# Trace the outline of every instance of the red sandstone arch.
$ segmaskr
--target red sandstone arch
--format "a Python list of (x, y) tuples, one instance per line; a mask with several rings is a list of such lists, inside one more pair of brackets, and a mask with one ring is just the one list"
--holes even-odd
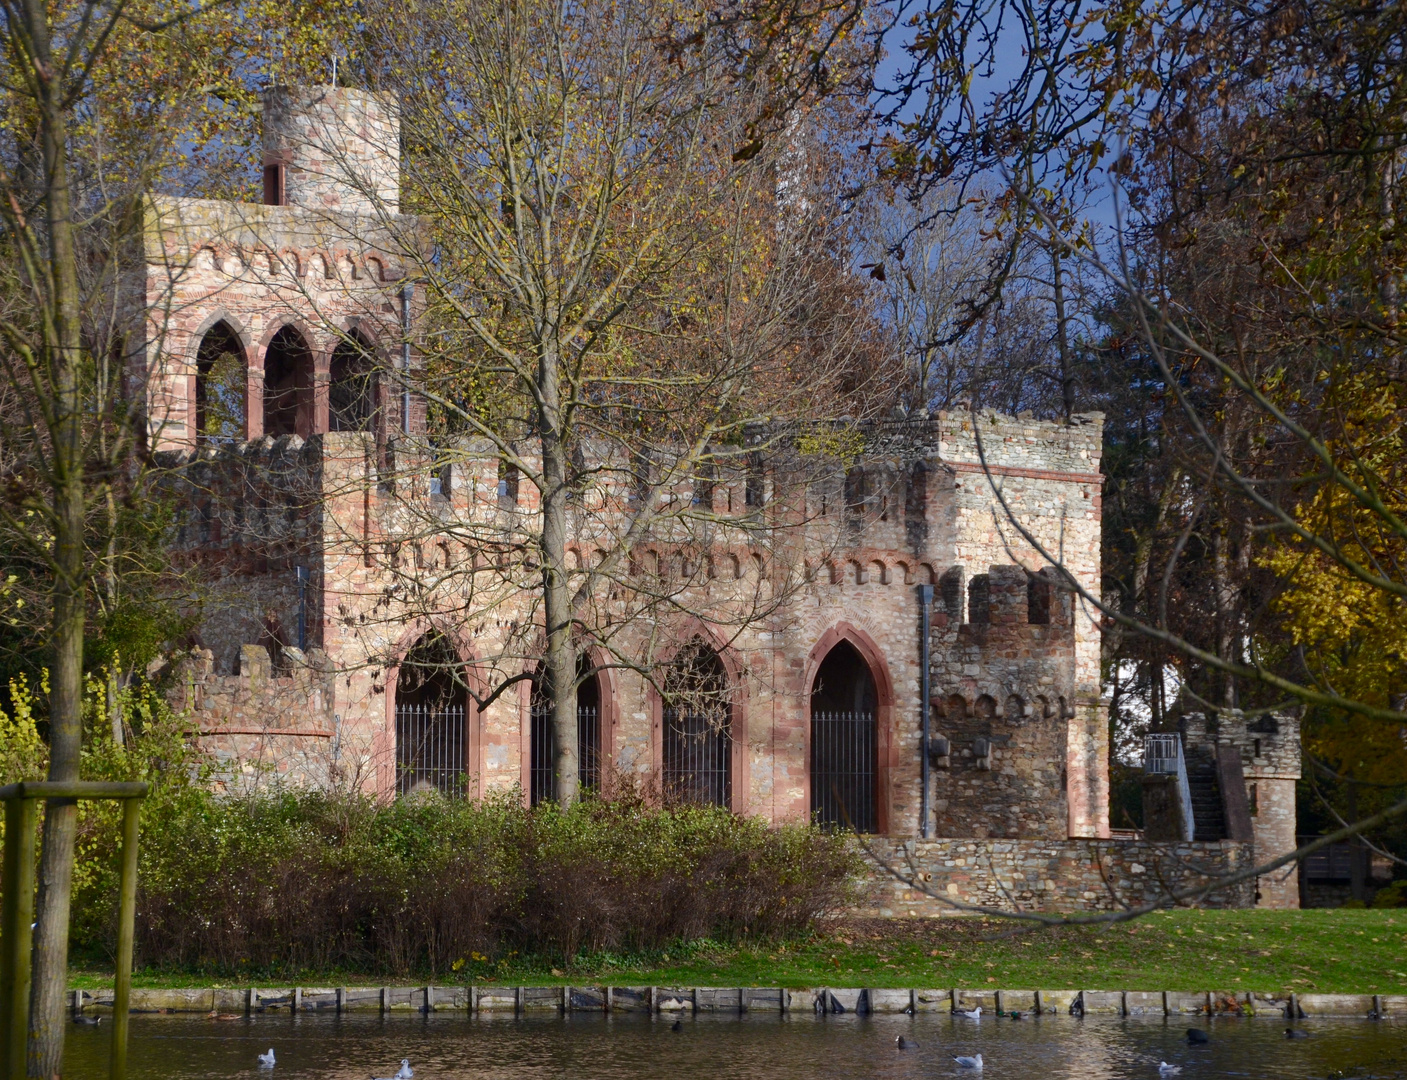
[(314, 409), (317, 372), (325, 370), (327, 362), (315, 345), (315, 338), (306, 322), (292, 315), (285, 315), (272, 321), (260, 339), (256, 348), (249, 351), (247, 387), (247, 410), (249, 439), (258, 438), (266, 432), (265, 414), (265, 386), (267, 353), (275, 338), (283, 331), (290, 328), (298, 334), (308, 352), (308, 367), (301, 377), (307, 384), (299, 387), (297, 433), (305, 439), (315, 432)]
[(806, 702), (806, 720), (803, 726), (804, 740), (804, 766), (800, 773), (804, 779), (804, 806), (811, 806), (811, 783), (810, 779), (811, 743), (810, 700), (812, 687), (821, 664), (834, 647), (844, 640), (855, 648), (867, 665), (875, 686), (876, 700), (877, 775), (876, 780), (876, 831), (883, 836), (892, 830), (892, 790), (897, 761), (897, 747), (894, 735), (894, 693), (892, 679), (882, 651), (870, 635), (850, 622), (842, 621), (825, 632), (808, 654), (802, 684)]
[[(705, 622), (695, 616), (683, 621), (674, 635), (674, 643), (657, 657), (656, 666), (663, 667), (672, 662), (677, 653), (691, 640), (698, 638), (710, 647), (720, 659), (733, 694), (731, 702), (731, 811), (740, 815), (748, 813), (750, 805), (750, 758), (748, 748), (749, 695), (747, 690), (746, 667), (736, 650)], [(656, 778), (663, 776), (663, 699), (655, 685), (647, 680), (646, 690), (651, 727), (651, 767)]]
[(191, 448), (195, 448), (199, 441), (195, 418), (196, 412), (199, 354), (208, 333), (221, 323), (225, 324), (237, 340), (243, 353), (245, 372), (245, 438), (250, 438), (250, 359), (254, 354), (253, 343), (245, 326), (227, 308), (220, 306), (211, 311), (202, 321), (190, 336), (187, 351), (188, 374), (183, 380), (187, 414), (186, 438)]
[[(471, 644), (455, 626), (421, 616), (409, 623), (391, 653), (393, 660), (386, 665), (385, 704), (382, 728), (373, 743), (377, 791), (379, 797), (387, 800), (394, 799), (396, 787), (395, 767), (396, 691), (401, 661), (426, 634), (438, 632), (445, 638), (465, 665), (465, 676), (475, 695), (485, 694), (486, 686), (476, 654)], [(482, 715), (472, 696), (466, 702), (467, 750), (466, 770), (471, 778), (467, 797), (481, 798), (484, 793), (485, 752)]]

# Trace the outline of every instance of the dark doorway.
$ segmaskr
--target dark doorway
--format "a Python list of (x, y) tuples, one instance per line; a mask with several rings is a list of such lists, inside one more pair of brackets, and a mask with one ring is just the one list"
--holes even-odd
[[(599, 791), (601, 784), (601, 690), (599, 676), (594, 674), (582, 679), (591, 666), (587, 657), (580, 657), (578, 664), (577, 713), (578, 724), (579, 784), (582, 790)], [(541, 693), (539, 679), (534, 679), (531, 696), (529, 793), (532, 806), (557, 798), (555, 764), (556, 743), (550, 704)]]
[(877, 697), (874, 679), (864, 658), (852, 644), (842, 640), (831, 649), (817, 671), (811, 694), (811, 753), (810, 768), (812, 820), (827, 828), (850, 828), (868, 834), (877, 831)]
[(401, 795), (435, 789), (450, 797), (462, 797), (465, 793), (468, 760), (467, 695), (463, 680), (463, 665), (446, 637), (433, 632), (422, 637), (402, 661), (397, 679), (395, 709), (396, 729), (397, 793)]
[[(312, 353), (300, 333), (291, 326), (284, 326), (273, 338), (266, 351), (264, 367), (264, 434), (276, 437), (298, 433), (300, 416), (309, 414), (312, 383)], [(305, 420), (303, 426), (310, 434), (310, 426)]]
[(376, 402), (373, 358), (369, 345), (357, 335), (339, 344), (331, 355), (329, 377), (329, 423), (331, 432), (370, 431)]
[(694, 639), (677, 654), (664, 676), (663, 741), (663, 786), (665, 798), (675, 802), (731, 807), (732, 779), (732, 708), (728, 677), (720, 656), (701, 639)]
[(196, 365), (194, 435), (198, 443), (216, 445), (238, 442), (246, 439), (247, 383), (247, 365), (244, 351), (238, 335), (228, 323), (222, 321), (215, 324), (204, 336), (198, 348)]

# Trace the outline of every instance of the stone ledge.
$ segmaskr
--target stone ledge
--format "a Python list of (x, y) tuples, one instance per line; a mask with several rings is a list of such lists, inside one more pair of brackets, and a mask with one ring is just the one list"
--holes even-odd
[[(718, 987), (685, 988), (588, 986), (515, 987), (473, 986), (132, 989), (130, 1012), (154, 1014), (205, 1014), (225, 1019), (262, 1012), (415, 1012), (520, 1013), (532, 1011), (688, 1013), (813, 1012), (818, 1014), (950, 1012), (978, 1007), (993, 1015), (1015, 1012), (1046, 1016), (1255, 1016), (1275, 1018), (1354, 1017), (1369, 1019), (1407, 1019), (1407, 995), (1317, 994), (1230, 992), (1016, 990)], [(72, 1010), (111, 1012), (114, 992), (70, 990), (69, 999)]]

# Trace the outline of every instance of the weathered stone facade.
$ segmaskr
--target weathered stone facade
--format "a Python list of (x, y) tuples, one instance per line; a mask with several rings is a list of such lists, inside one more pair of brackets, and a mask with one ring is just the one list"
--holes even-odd
[[(420, 399), (384, 378), (351, 386), (347, 343), (387, 359), (412, 386), (415, 301), (386, 223), (396, 210), (395, 103), (362, 92), (277, 91), (267, 105), (268, 206), (165, 199), (153, 204), (146, 242), (144, 371), (150, 432), (186, 512), (173, 546), (206, 585), (195, 651), (182, 670), (180, 700), (230, 776), (262, 760), (296, 782), (356, 781), (388, 797), (398, 790), (397, 703), (403, 660), (426, 635), (444, 635), (473, 685), (535, 670), (531, 654), (505, 667), (521, 629), (541, 619), (530, 590), (505, 583), (500, 563), (536, 510), (529, 484), (519, 492), (490, 445), (430, 446)], [(849, 691), (873, 719), (873, 829), (897, 837), (922, 833), (920, 776), (924, 752), (934, 764), (927, 833), (1007, 858), (1025, 843), (1050, 847), (1029, 902), (1092, 906), (1089, 861), (1067, 839), (1108, 837), (1108, 729), (1099, 696), (1099, 620), (1049, 569), (1055, 559), (1091, 594), (1100, 586), (1101, 416), (1090, 413), (1059, 424), (987, 413), (936, 414), (865, 424), (816, 424), (858, 436), (856, 456), (797, 468), (798, 438), (770, 435), (778, 456), (674, 493), (703, 504), (717, 522), (690, 552), (666, 535), (631, 552), (632, 572), (662, 580), (678, 567), (696, 617), (625, 620), (613, 647), (658, 657), (696, 637), (715, 649), (730, 690), (729, 805), (777, 822), (805, 820), (814, 810), (812, 704), (823, 663), (843, 645), (867, 674)], [(647, 779), (660, 773), (664, 727), (662, 698), (647, 674), (615, 665), (597, 673), (601, 755), (609, 769)], [(461, 750), (469, 795), (531, 785), (530, 685), (525, 681), (482, 708), (466, 701)], [(237, 437), (211, 438), (215, 332), (223, 350), (238, 352), (243, 381), (221, 401), (244, 405)], [(587, 495), (608, 532), (629, 512), (627, 482), (607, 478)], [(767, 597), (766, 617), (730, 622), (748, 598)], [(570, 545), (582, 566), (599, 554), (585, 530)], [(925, 594), (932, 596), (929, 640), (920, 634)], [(1119, 870), (1137, 890), (1136, 853)], [(928, 656), (930, 693), (921, 700), (923, 657)]]

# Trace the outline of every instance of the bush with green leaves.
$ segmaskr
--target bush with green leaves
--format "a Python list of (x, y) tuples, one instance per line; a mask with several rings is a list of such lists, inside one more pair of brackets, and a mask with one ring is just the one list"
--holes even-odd
[(429, 793), (387, 803), (343, 792), (285, 791), (222, 800), (212, 796), (183, 805), (182, 816), (144, 834), (138, 937), (139, 964), (222, 973), (284, 973), (334, 970), (437, 977), (463, 970), (469, 957), (484, 962), (518, 951), (570, 959), (582, 950), (654, 948), (680, 940), (775, 936), (802, 929), (848, 900), (859, 866), (847, 840), (806, 826), (773, 827), (712, 807), (656, 807), (630, 794), (612, 801), (587, 800), (564, 812), (552, 804), (527, 809), (516, 791), (478, 801), (453, 800)]

